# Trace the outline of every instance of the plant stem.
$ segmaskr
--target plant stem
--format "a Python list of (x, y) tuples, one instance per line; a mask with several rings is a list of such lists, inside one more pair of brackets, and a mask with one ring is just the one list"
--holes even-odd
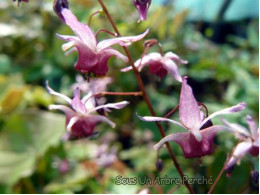
[[(150, 101), (148, 97), (142, 80), (138, 70), (137, 69), (134, 64), (134, 62), (131, 56), (129, 51), (126, 46), (122, 46), (129, 60), (130, 65), (131, 65), (138, 82), (141, 92), (142, 90), (142, 95), (144, 100), (146, 103), (149, 110), (152, 115), (152, 116), (156, 116), (155, 112)], [(169, 143), (167, 142), (165, 143), (168, 150), (170, 156), (173, 161), (174, 164), (181, 177), (182, 181), (184, 177), (184, 174), (171, 148)], [(117, 34), (117, 36), (121, 36), (110, 14), (107, 9), (102, 0), (98, 0), (103, 10), (107, 17), (113, 28)], [(155, 123), (159, 130), (162, 138), (165, 137), (165, 134), (163, 129), (159, 122), (155, 122)], [(184, 181), (185, 186), (186, 186), (190, 193), (194, 193), (194, 191), (191, 187), (187, 181)]]
[(234, 148), (231, 155), (228, 157), (223, 166), (216, 179), (210, 188), (210, 191), (209, 189), (208, 194), (211, 194), (219, 180), (223, 173), (228, 162), (232, 156), (236, 148), (240, 142), (238, 142)]

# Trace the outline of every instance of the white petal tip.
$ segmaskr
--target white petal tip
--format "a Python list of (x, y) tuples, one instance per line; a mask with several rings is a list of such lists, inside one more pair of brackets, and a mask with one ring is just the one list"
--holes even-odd
[(195, 137), (195, 139), (199, 142), (203, 141), (202, 140), (202, 135), (198, 129), (197, 131), (193, 131), (192, 133)]

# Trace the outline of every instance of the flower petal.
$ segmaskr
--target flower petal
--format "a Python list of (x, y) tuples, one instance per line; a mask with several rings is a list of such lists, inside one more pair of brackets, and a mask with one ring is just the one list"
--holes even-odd
[(72, 126), (78, 121), (82, 118), (78, 116), (74, 116), (73, 118), (72, 116), (68, 122), (67, 126), (66, 127), (67, 131), (71, 131), (72, 130)]
[(60, 110), (64, 112), (67, 116), (74, 116), (76, 113), (70, 108), (66, 106), (62, 105), (49, 105), (49, 110)]
[(259, 139), (258, 136), (259, 132), (258, 134), (258, 128), (252, 117), (249, 115), (247, 115), (247, 123), (250, 130), (251, 134), (253, 138)]
[(57, 96), (61, 98), (70, 104), (71, 104), (71, 100), (72, 101), (70, 98), (63, 94), (57, 92), (52, 89), (49, 85), (48, 80), (46, 82), (46, 87), (49, 93), (53, 95)]
[(176, 121), (169, 119), (161, 117), (157, 117), (145, 116), (144, 117), (137, 115), (138, 116), (140, 120), (148, 122), (170, 122), (174, 124), (178, 125), (186, 129), (183, 125)]
[(93, 122), (102, 122), (100, 121), (105, 122), (108, 124), (113, 128), (115, 128), (116, 124), (114, 123), (106, 117), (104, 116), (98, 115), (94, 115), (92, 116), (88, 116), (89, 119)]
[(123, 102), (113, 103), (109, 103), (104, 105), (98, 106), (93, 109), (88, 111), (87, 114), (88, 114), (97, 110), (102, 109), (107, 109), (111, 108), (116, 109), (121, 109), (130, 103), (127, 101), (121, 101)]
[(246, 128), (238, 124), (230, 123), (226, 120), (224, 119), (220, 120), (228, 127), (229, 127), (232, 132), (233, 133), (240, 139), (244, 139), (250, 137), (251, 137), (251, 136)]
[(165, 63), (163, 64), (164, 66), (172, 77), (174, 77), (177, 81), (182, 82), (182, 78), (179, 72), (178, 67), (172, 60), (166, 59), (165, 58)]
[(165, 137), (157, 143), (154, 147), (155, 150), (157, 150), (166, 142), (173, 141), (180, 145), (184, 153), (184, 157), (186, 158), (190, 158), (201, 157), (212, 153), (213, 151), (213, 140), (215, 136), (218, 131), (224, 130), (225, 127), (221, 126), (212, 126), (208, 128), (202, 130), (201, 129), (202, 139), (199, 143), (197, 140), (194, 136), (194, 135), (189, 132), (187, 133), (177, 133), (171, 134)]
[(184, 77), (182, 81), (182, 85), (180, 97), (179, 108), (180, 121), (186, 128), (190, 130), (194, 129), (199, 130), (201, 125), (201, 120), (200, 109), (196, 100), (194, 97), (191, 87), (187, 84), (187, 77)]
[(187, 64), (189, 62), (187, 61), (182, 59), (176, 54), (172, 52), (167, 52), (164, 57), (167, 58), (169, 58), (174, 61), (179, 65), (183, 64)]
[(106, 75), (106, 74), (108, 70), (108, 61), (110, 57), (115, 56), (118, 58), (122, 59), (123, 61), (128, 62), (128, 58), (116, 50), (112, 49), (106, 49), (99, 52), (98, 56), (99, 60), (97, 61), (99, 61), (96, 66), (91, 69), (91, 73), (92, 72), (97, 75), (102, 75), (102, 76)]
[(242, 142), (238, 144), (233, 153), (232, 156), (228, 162), (225, 167), (225, 170), (229, 169), (230, 167), (234, 166), (235, 163), (240, 163), (241, 158), (246, 155), (246, 154), (250, 149), (252, 146), (253, 145), (249, 142)]
[(74, 96), (71, 103), (72, 108), (77, 112), (83, 115), (87, 112), (85, 105), (83, 104), (80, 98), (81, 98), (80, 95), (81, 95), (80, 93), (80, 89), (78, 88), (76, 88), (74, 92)]
[(109, 47), (115, 44), (119, 44), (126, 42), (135, 42), (141, 39), (147, 35), (149, 31), (149, 29), (148, 29), (143, 33), (141, 34), (136, 36), (122, 37), (110, 39), (104, 40), (98, 43), (97, 47), (97, 51), (100, 52), (100, 51)]
[(65, 9), (62, 9), (61, 13), (64, 18), (65, 23), (68, 25), (79, 38), (81, 40), (90, 48), (94, 50), (96, 47), (97, 43), (95, 35), (89, 27), (89, 26), (79, 22), (75, 15), (68, 9), (64, 8)]
[(201, 126), (207, 122), (209, 120), (216, 116), (225, 114), (229, 114), (241, 111), (242, 110), (246, 107), (246, 103), (244, 102), (242, 102), (236, 105), (222, 110), (215, 112), (209, 116), (205, 119), (203, 121), (201, 125)]

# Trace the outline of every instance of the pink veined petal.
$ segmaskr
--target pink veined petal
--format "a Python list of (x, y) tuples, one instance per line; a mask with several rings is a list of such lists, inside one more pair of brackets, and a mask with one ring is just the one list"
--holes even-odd
[(128, 58), (116, 50), (112, 49), (106, 49), (101, 51), (98, 55), (99, 60), (98, 64), (94, 67), (93, 67), (91, 71), (95, 74), (98, 75), (106, 75), (106, 74), (108, 70), (108, 61), (110, 57), (115, 56), (118, 58), (122, 59), (123, 61), (128, 62)]
[(182, 82), (182, 78), (179, 72), (178, 67), (175, 63), (175, 62), (172, 61), (166, 58), (165, 59), (165, 63), (163, 64), (166, 69), (168, 70), (169, 74), (177, 80), (177, 81)]
[(93, 122), (102, 122), (100, 121), (105, 122), (108, 124), (113, 128), (115, 128), (116, 124), (114, 123), (106, 117), (104, 116), (98, 115), (94, 115), (92, 116), (87, 116), (89, 117), (87, 118)]
[(233, 133), (237, 136), (239, 137), (237, 138), (244, 139), (248, 137), (252, 137), (251, 136), (246, 128), (238, 124), (230, 123), (226, 120), (224, 119), (222, 119), (222, 122), (228, 127), (229, 127), (232, 132)]
[(189, 62), (187, 61), (182, 59), (176, 54), (172, 52), (167, 52), (164, 57), (167, 58), (169, 58), (177, 63), (178, 65), (182, 64), (186, 64)]
[[(162, 56), (158, 53), (154, 53), (156, 52), (145, 55), (141, 58), (137, 60), (134, 64), (136, 68), (137, 68), (139, 72), (145, 67), (143, 66), (149, 65), (151, 63), (156, 63), (161, 62)], [(126, 72), (130, 70), (132, 70), (132, 66), (131, 66), (121, 69), (121, 72)]]
[(196, 100), (193, 94), (192, 89), (187, 83), (187, 77), (184, 77), (182, 81), (182, 85), (180, 97), (179, 106), (179, 115), (181, 123), (188, 129), (190, 130), (195, 129), (199, 130), (201, 126), (201, 120), (200, 109)]
[(74, 96), (71, 103), (72, 108), (77, 112), (83, 115), (87, 112), (85, 105), (83, 104), (80, 98), (81, 98), (80, 95), (81, 95), (80, 93), (80, 89), (78, 88), (76, 88), (74, 92)]
[(201, 126), (205, 124), (207, 121), (215, 117), (216, 116), (225, 114), (229, 114), (241, 111), (242, 110), (246, 107), (246, 103), (244, 102), (242, 102), (236, 105), (222, 110), (215, 112), (209, 116), (204, 120), (202, 121)]
[(258, 136), (258, 128), (252, 117), (249, 115), (247, 115), (247, 123), (251, 133), (252, 137), (255, 138), (259, 139)]
[(225, 127), (221, 126), (211, 126), (211, 127), (201, 130), (202, 138), (202, 139), (199, 143), (196, 139), (190, 132), (184, 133), (182, 133), (184, 132), (171, 134), (165, 137), (153, 147), (155, 148), (153, 149), (157, 150), (166, 142), (173, 141), (180, 145), (184, 153), (184, 157), (186, 158), (190, 158), (201, 157), (212, 153), (213, 151), (213, 140), (215, 136), (218, 131), (224, 130)]
[(52, 89), (49, 85), (48, 80), (46, 82), (46, 87), (49, 93), (51, 94), (59, 97), (66, 101), (67, 103), (71, 104), (71, 100), (72, 101), (70, 98), (63, 94), (57, 92)]
[(49, 105), (49, 110), (59, 110), (63, 111), (66, 115), (71, 117), (72, 116), (76, 115), (76, 113), (70, 108), (66, 106), (62, 105)]
[(177, 133), (171, 134), (163, 138), (160, 142), (155, 145), (154, 144), (154, 149), (157, 150), (166, 142), (173, 141), (180, 145), (183, 151), (185, 159), (186, 158), (192, 158), (201, 157), (212, 153), (213, 151), (213, 140), (217, 132), (224, 130), (225, 127), (221, 126), (211, 126), (211, 127), (201, 130), (202, 138), (202, 139), (199, 143), (196, 139), (190, 132), (186, 133)]
[(91, 70), (98, 62), (98, 55), (87, 45), (82, 41), (76, 37), (74, 36), (70, 36), (58, 35), (57, 33), (58, 38), (68, 42), (69, 43), (63, 44), (62, 49), (66, 51), (67, 50), (71, 47), (74, 46), (71, 52), (70, 50), (66, 53), (64, 54), (68, 55), (67, 54), (72, 52), (75, 51), (75, 46), (78, 53), (78, 60), (74, 65), (77, 70), (82, 73), (85, 73), (91, 71)]
[(141, 34), (136, 36), (122, 37), (110, 39), (104, 40), (98, 43), (97, 47), (97, 51), (100, 52), (100, 51), (109, 47), (115, 44), (118, 44), (124, 42), (135, 42), (141, 39), (147, 35), (149, 31), (149, 29), (148, 29), (143, 33)]
[(161, 117), (157, 117), (145, 116), (144, 117), (137, 115), (138, 116), (140, 120), (148, 122), (170, 122), (176, 125), (183, 127), (185, 129), (186, 129), (183, 125), (176, 121), (169, 119)]
[(234, 151), (232, 156), (228, 162), (225, 168), (226, 169), (230, 168), (231, 167), (236, 163), (238, 163), (239, 164), (242, 157), (246, 155), (246, 154), (250, 149), (252, 146), (253, 145), (249, 142), (242, 142), (238, 144)]
[(88, 111), (87, 114), (88, 114), (97, 110), (102, 109), (108, 109), (106, 108), (110, 109), (109, 108), (117, 109), (121, 109), (130, 103), (127, 101), (121, 101), (123, 102), (113, 103), (109, 103), (104, 105), (98, 106), (93, 109)]
[(89, 27), (89, 26), (79, 22), (75, 15), (68, 9), (64, 8), (65, 9), (62, 9), (61, 13), (65, 20), (65, 22), (73, 31), (87, 46), (93, 50), (96, 48), (97, 43), (95, 35)]
[(77, 47), (78, 53), (78, 60), (74, 65), (77, 70), (82, 73), (86, 73), (87, 72), (92, 71), (92, 70), (98, 63), (98, 55), (91, 50), (88, 46), (83, 43), (79, 41), (76, 41), (75, 44), (76, 49)]

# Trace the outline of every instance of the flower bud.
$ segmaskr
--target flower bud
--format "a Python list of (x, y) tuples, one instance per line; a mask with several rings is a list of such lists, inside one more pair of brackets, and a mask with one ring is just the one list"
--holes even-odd
[(69, 8), (69, 4), (67, 0), (54, 0), (53, 5), (53, 9), (58, 16), (59, 16), (62, 21), (64, 21), (64, 18), (61, 13), (62, 9), (67, 8), (67, 9)]
[(251, 182), (253, 186), (259, 186), (259, 172), (255, 170), (252, 170), (250, 174)]
[(134, 5), (138, 10), (140, 17), (138, 22), (141, 21), (146, 20), (147, 12), (149, 7), (151, 3), (151, 0), (133, 0), (133, 3)]
[(156, 165), (157, 171), (161, 172), (163, 168), (163, 163), (162, 159), (158, 159), (156, 162)]

